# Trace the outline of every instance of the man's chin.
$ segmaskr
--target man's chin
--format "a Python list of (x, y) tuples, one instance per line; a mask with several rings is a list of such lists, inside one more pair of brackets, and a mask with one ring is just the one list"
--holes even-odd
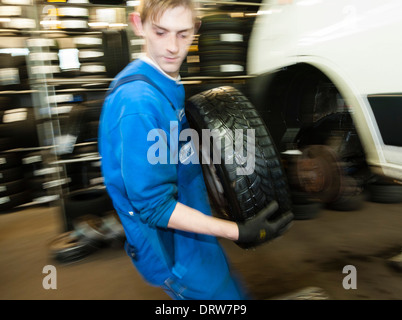
[(178, 76), (180, 68), (174, 67), (174, 68), (170, 66), (168, 67), (166, 67), (162, 68), (163, 71), (170, 76), (175, 78), (176, 77)]

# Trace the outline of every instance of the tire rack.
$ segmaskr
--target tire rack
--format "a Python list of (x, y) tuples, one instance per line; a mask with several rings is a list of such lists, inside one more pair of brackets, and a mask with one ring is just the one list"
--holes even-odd
[[(64, 168), (61, 170), (55, 170), (52, 174), (47, 176), (49, 182), (59, 182), (59, 185), (53, 186), (51, 197), (43, 198), (39, 201), (27, 202), (23, 204), (19, 204), (2, 212), (12, 212), (26, 206), (47, 203), (55, 204), (61, 208), (64, 219), (64, 230), (66, 225), (66, 217), (64, 213), (63, 194), (68, 193), (68, 187), (65, 187), (65, 183), (70, 178), (66, 176), (66, 172), (65, 165), (73, 161), (64, 160), (60, 160), (56, 150), (60, 145), (56, 138), (61, 129), (58, 115), (54, 111), (57, 107), (58, 103), (57, 99), (52, 99), (59, 95), (79, 93), (98, 92), (103, 96), (108, 85), (112, 79), (106, 77), (98, 79), (87, 79), (71, 78), (55, 79), (52, 72), (42, 70), (55, 70), (50, 60), (43, 59), (39, 64), (27, 57), (28, 85), (23, 92), (14, 86), (8, 86), (0, 92), (0, 97), (6, 96), (18, 96), (22, 93), (30, 95), (34, 108), (39, 143), (37, 147), (27, 148), (14, 148), (10, 150), (4, 150), (8, 153), (17, 152), (22, 154), (39, 153), (47, 154), (44, 163), (48, 168)], [(41, 8), (47, 4), (42, 3), (37, 6), (29, 5), (26, 6), (27, 12), (31, 12), (32, 17), (36, 22), (36, 28), (28, 30), (12, 30), (4, 29), (0, 30), (0, 36), (4, 35), (21, 36), (30, 40), (35, 39), (44, 40), (48, 34), (55, 35), (64, 33), (58, 30), (41, 30), (39, 27), (39, 17)], [(43, 56), (51, 52), (51, 48), (47, 45), (32, 45), (26, 44), (31, 53), (39, 57)], [(73, 86), (80, 84), (83, 87), (79, 89), (60, 89), (58, 86), (65, 83), (73, 84)], [(71, 32), (67, 35), (102, 34), (99, 30), (94, 32)], [(93, 7), (115, 8), (116, 6), (106, 5), (96, 5), (89, 4), (78, 6)], [(75, 162), (95, 161), (97, 157), (90, 159), (86, 158), (72, 160)], [(92, 89), (94, 84), (102, 84), (102, 88)], [(54, 5), (67, 7), (69, 4), (57, 3)], [(123, 6), (117, 6), (119, 8), (126, 8)], [(0, 201), (6, 201), (5, 198)]]
[[(8, 74), (1, 73), (1, 82), (0, 97), (4, 99), (9, 99), (14, 102), (2, 115), (2, 120), (3, 126), (10, 123), (4, 119), (12, 114), (14, 118), (11, 122), (13, 126), (22, 125), (21, 132), (12, 131), (4, 133), (15, 139), (29, 142), (30, 144), (20, 143), (3, 146), (2, 151), (3, 161), (7, 162), (7, 159), (15, 155), (18, 161), (11, 168), (12, 171), (19, 172), (14, 178), (9, 177), (3, 181), (1, 187), (4, 193), (0, 201), (1, 211), (5, 211), (36, 204), (48, 202), (49, 198), (31, 202), (32, 197), (26, 193), (30, 192), (28, 184), (25, 180), (24, 164), (23, 161), (28, 153), (39, 152), (49, 149), (49, 147), (40, 145), (39, 132), (36, 128), (36, 123), (37, 109), (38, 104), (35, 100), (35, 96), (38, 88), (32, 86), (31, 64), (26, 53), (19, 55), (19, 65), (16, 73), (11, 72), (12, 76), (7, 76), (10, 74), (8, 70), (14, 70), (15, 64), (8, 66), (9, 69), (2, 69), (2, 71), (7, 71)], [(36, 8), (32, 6), (32, 2), (28, 1), (23, 1), (20, 6), (7, 5), (10, 3), (2, 3), (2, 21), (4, 29), (0, 29), (0, 35), (2, 39), (1, 47), (9, 51), (17, 49), (24, 50), (27, 46), (25, 41), (31, 37), (37, 29), (38, 25)], [(8, 190), (10, 184), (14, 184), (18, 181), (13, 179), (21, 179), (22, 184), (17, 191), (19, 195), (24, 194), (24, 196), (17, 201), (13, 201), (13, 197), (17, 195)], [(52, 181), (59, 179), (59, 175), (48, 174), (47, 177)], [(34, 119), (25, 118), (27, 114), (32, 114)], [(30, 125), (30, 131), (25, 131), (25, 125)], [(6, 162), (6, 169), (2, 172), (2, 176), (8, 170)], [(18, 107), (14, 105), (15, 101), (18, 101)], [(43, 175), (50, 172), (41, 171)], [(18, 43), (17, 48), (12, 45)], [(10, 125), (6, 131), (11, 129)], [(13, 57), (13, 52), (9, 54)], [(22, 119), (17, 117), (22, 115)], [(11, 12), (10, 16), (6, 15)], [(8, 49), (5, 45), (9, 45)], [(32, 170), (29, 174), (33, 174)], [(54, 196), (52, 200), (56, 200)]]
[[(225, 52), (221, 51), (213, 57), (209, 54), (216, 48), (220, 48), (225, 50), (225, 46), (227, 46), (229, 53), (232, 48), (236, 49), (236, 45), (233, 47), (229, 41), (234, 40), (234, 43), (242, 41), (245, 48), (248, 44), (248, 39), (254, 19), (261, 5), (260, 1), (215, 1), (201, 0), (197, 2), (202, 5), (199, 10), (202, 23), (200, 31), (205, 34), (197, 34), (190, 48), (188, 56), (184, 62), (181, 71), (183, 84), (184, 84), (187, 98), (195, 94), (205, 90), (220, 86), (227, 85), (233, 86), (244, 93), (248, 98), (248, 80), (253, 77), (248, 74), (246, 68), (246, 50), (242, 50), (243, 58), (243, 64), (244, 70), (230, 63), (225, 64), (225, 60), (228, 61), (234, 56), (228, 55), (225, 58)], [(222, 30), (214, 30), (206, 27), (208, 17), (221, 16), (226, 15), (226, 22), (232, 20), (243, 20), (243, 26), (231, 29), (226, 27)], [(218, 41), (223, 39), (225, 32), (229, 37), (220, 43), (224, 44), (208, 48), (208, 41), (202, 48), (204, 35)], [(208, 69), (203, 68), (203, 60), (209, 60), (207, 63), (213, 67)], [(212, 50), (204, 55), (204, 59), (202, 50)]]

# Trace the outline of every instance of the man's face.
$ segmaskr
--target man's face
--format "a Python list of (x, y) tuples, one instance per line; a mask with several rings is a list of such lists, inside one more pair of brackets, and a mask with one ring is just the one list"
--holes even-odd
[(188, 49), (192, 42), (194, 33), (194, 23), (192, 11), (184, 7), (177, 7), (167, 10), (161, 15), (159, 21), (155, 21), (147, 20), (143, 26), (143, 33), (146, 43), (146, 52), (147, 56), (157, 63), (164, 72), (173, 77), (177, 77), (182, 63), (187, 54)]

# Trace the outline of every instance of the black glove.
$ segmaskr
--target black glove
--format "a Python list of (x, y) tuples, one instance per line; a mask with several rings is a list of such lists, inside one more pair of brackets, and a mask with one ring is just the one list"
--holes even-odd
[(269, 221), (269, 217), (273, 215), (278, 210), (278, 204), (276, 201), (272, 201), (269, 205), (252, 218), (243, 222), (238, 222), (239, 234), (239, 238), (235, 243), (242, 247), (253, 247), (269, 241), (281, 235), (290, 227), (290, 223), (293, 219), (294, 215), (290, 212), (284, 213), (274, 220)]

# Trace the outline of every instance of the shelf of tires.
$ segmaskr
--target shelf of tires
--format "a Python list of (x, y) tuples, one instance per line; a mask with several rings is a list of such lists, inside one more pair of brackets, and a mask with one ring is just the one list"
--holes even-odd
[[(80, 6), (72, 7), (64, 3), (47, 4), (42, 2), (33, 7), (33, 1), (11, 1), (3, 0), (0, 12), (1, 16), (11, 16), (10, 21), (2, 26), (1, 34), (0, 85), (0, 106), (1, 112), (0, 125), (0, 212), (8, 212), (25, 204), (40, 204), (57, 200), (62, 196), (64, 210), (68, 209), (70, 203), (79, 200), (84, 203), (84, 190), (98, 188), (99, 197), (104, 197), (105, 192), (100, 171), (100, 163), (96, 146), (98, 121), (105, 91), (114, 75), (129, 62), (129, 51), (126, 31), (121, 27), (110, 30), (97, 25), (92, 30), (89, 26), (90, 11), (98, 10), (98, 14), (108, 15), (116, 8), (109, 6), (94, 9), (89, 2), (79, 1), (70, 1)], [(68, 231), (73, 228), (73, 218), (79, 214), (75, 212), (65, 212), (65, 227)], [(125, 14), (124, 9), (120, 7), (114, 17)], [(33, 16), (34, 7), (40, 17), (40, 23)], [(19, 16), (28, 12), (32, 13), (30, 19)], [(25, 101), (21, 102), (23, 89)], [(103, 211), (111, 207), (103, 205)], [(92, 190), (90, 198), (94, 197)]]
[[(57, 159), (49, 164), (63, 167), (68, 183), (67, 188), (61, 192), (65, 221), (64, 245), (70, 244), (69, 254), (82, 245), (83, 240), (86, 244), (82, 250), (87, 250), (88, 235), (95, 231), (94, 218), (101, 219), (106, 215), (112, 214), (113, 207), (104, 187), (100, 167), (100, 159), (97, 147), (97, 137), (98, 123), (105, 93), (111, 80), (130, 60), (130, 51), (125, 22), (125, 8), (106, 6), (100, 7), (87, 3), (54, 3), (42, 7), (42, 12), (46, 19), (42, 17), (42, 21), (48, 21), (47, 30), (42, 30), (41, 37), (55, 42), (58, 55), (57, 69), (46, 77), (46, 83), (54, 89), (45, 96), (50, 110), (53, 142), (57, 147), (53, 149)], [(84, 223), (84, 218), (88, 218), (88, 228), (91, 227), (86, 236), (82, 234), (78, 237), (79, 245), (73, 241), (77, 235), (76, 219)], [(63, 259), (60, 251), (57, 259)]]
[[(210, 11), (204, 11), (201, 17), (201, 26), (198, 33), (190, 47), (189, 53), (181, 68), (181, 74), (184, 78), (184, 82), (187, 96), (191, 96), (202, 91), (219, 86), (228, 85), (232, 86), (236, 88), (247, 95), (247, 89), (246, 82), (248, 77), (246, 64), (248, 43), (249, 37), (256, 13), (259, 7), (252, 3), (238, 2), (222, 2), (220, 7), (218, 1)], [(229, 9), (228, 4), (234, 4)]]
[[(26, 46), (26, 40), (29, 36), (30, 31), (36, 28), (37, 24), (32, 14), (31, 1), (24, 1), (2, 0), (0, 8), (0, 212), (2, 212), (33, 201), (36, 195), (30, 183), (34, 171), (22, 162), (29, 150), (34, 150), (39, 147), (38, 137), (36, 127), (35, 112), (30, 90), (28, 69), (26, 57), (28, 53)], [(41, 191), (35, 186), (35, 191)]]
[[(137, 50), (136, 43), (130, 48), (124, 22), (126, 10), (118, 1), (93, 5), (87, 1), (22, 1), (2, 0), (0, 10), (0, 38), (0, 125), (0, 213), (9, 213), (28, 205), (55, 203), (60, 206), (64, 220), (63, 233), (50, 244), (51, 256), (61, 262), (75, 261), (105, 245), (122, 244), (126, 236), (104, 187), (100, 169), (100, 160), (97, 148), (97, 128), (104, 95), (111, 80), (130, 60), (130, 50)], [(96, 21), (106, 17), (108, 21)], [(29, 17), (21, 16), (29, 13)]]

